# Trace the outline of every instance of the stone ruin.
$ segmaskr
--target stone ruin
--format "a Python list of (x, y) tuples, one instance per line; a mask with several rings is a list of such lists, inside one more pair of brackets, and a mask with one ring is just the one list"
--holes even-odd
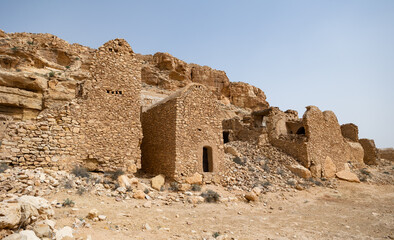
[(349, 163), (356, 167), (362, 167), (366, 164), (377, 164), (380, 157), (373, 140), (358, 139), (358, 127), (352, 123), (340, 126), (334, 113), (330, 111), (320, 111), (316, 106), (309, 106), (301, 119), (295, 110), (282, 111), (275, 107), (270, 107), (262, 90), (242, 82), (230, 82), (225, 73), (208, 67), (185, 63), (167, 53), (157, 53), (152, 56), (136, 54), (124, 39), (116, 39), (108, 42), (96, 50), (76, 44), (70, 44), (50, 34), (6, 33), (0, 30), (0, 162), (30, 168), (42, 167), (56, 169), (69, 169), (76, 165), (81, 165), (92, 171), (109, 171), (119, 168), (134, 173), (140, 169), (153, 174), (163, 174), (172, 179), (180, 180), (197, 172), (208, 178), (216, 177), (227, 167), (224, 163), (224, 144), (233, 141), (249, 142), (257, 146), (272, 145), (298, 160), (300, 167), (311, 173), (307, 176), (331, 178), (337, 173), (348, 168)]
[(212, 95), (206, 86), (199, 84), (191, 84), (150, 107), (142, 113), (143, 138), (142, 145), (142, 169), (147, 172), (158, 174), (162, 173), (171, 178), (178, 180), (182, 179), (182, 176), (189, 176), (197, 172), (203, 174), (207, 175), (221, 172), (223, 165), (223, 158), (224, 152), (222, 134), (222, 125), (220, 117), (220, 108)]
[(231, 141), (237, 140), (244, 141), (249, 141), (258, 145), (270, 144), (278, 148), (298, 160), (300, 164), (311, 172), (311, 176), (329, 178), (335, 177), (336, 173), (348, 169), (348, 163), (357, 168), (361, 168), (366, 164), (375, 164), (379, 158), (373, 141), (362, 139), (358, 140), (358, 127), (353, 124), (348, 124), (340, 125), (335, 115), (332, 111), (322, 111), (314, 106), (308, 106), (306, 111), (301, 119), (298, 117), (298, 113), (293, 110), (288, 110), (284, 112), (275, 107), (271, 107), (264, 110), (255, 111), (241, 119), (237, 117), (223, 121), (223, 127), (226, 140)]

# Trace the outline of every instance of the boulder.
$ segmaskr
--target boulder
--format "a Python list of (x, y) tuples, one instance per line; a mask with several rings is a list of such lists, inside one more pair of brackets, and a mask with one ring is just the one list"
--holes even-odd
[(88, 219), (92, 219), (97, 218), (99, 213), (97, 209), (91, 209), (88, 214), (87, 217)]
[(29, 224), (33, 223), (35, 221), (40, 217), (41, 218), (49, 218), (53, 216), (54, 212), (49, 202), (43, 198), (31, 196), (26, 196), (26, 195), (19, 198), (18, 197), (18, 202), (19, 202), (21, 206), (22, 216), (24, 223)]
[(24, 230), (17, 233), (13, 233), (15, 234), (10, 235), (3, 239), (4, 240), (40, 240), (40, 238), (38, 238), (34, 232), (35, 231), (29, 230)]
[(120, 175), (122, 176), (119, 176), (117, 180), (118, 180), (118, 183), (120, 187), (126, 188), (126, 189), (131, 187), (131, 182), (129, 178), (125, 175)]
[(136, 190), (133, 195), (134, 198), (137, 199), (145, 199), (145, 193), (141, 190)]
[(299, 164), (291, 164), (293, 165), (288, 165), (287, 168), (296, 175), (300, 177), (305, 179), (309, 179), (312, 176), (310, 171), (306, 168)]
[(255, 202), (259, 200), (258, 196), (253, 192), (249, 192), (245, 194), (245, 198), (246, 200)]
[(71, 227), (67, 226), (57, 231), (55, 237), (56, 240), (63, 240), (74, 239), (73, 234), (73, 229)]
[(336, 173), (337, 178), (339, 178), (339, 179), (351, 182), (357, 182), (359, 183), (360, 181), (356, 174), (353, 173), (348, 170), (343, 170)]
[(164, 185), (165, 181), (165, 176), (160, 174), (155, 177), (151, 179), (151, 184), (152, 188), (157, 190), (160, 191), (161, 187)]
[(38, 237), (43, 238), (43, 237), (52, 238), (53, 234), (54, 226), (50, 226), (53, 224), (48, 224), (48, 222), (44, 221), (39, 221), (41, 222), (37, 222), (33, 228), (33, 230)]
[(239, 153), (234, 147), (230, 146), (225, 146), (224, 150), (226, 154), (227, 153), (230, 154), (236, 157), (240, 157), (240, 154)]
[(324, 161), (323, 160), (322, 169), (322, 176), (326, 178), (331, 178), (335, 177), (336, 170), (336, 166), (333, 162), (331, 158), (328, 155)]
[(19, 203), (14, 203), (0, 202), (0, 229), (12, 229), (17, 228), (21, 220), (21, 207)]
[(196, 172), (196, 174), (195, 172), (192, 176), (188, 177), (185, 179), (186, 183), (191, 184), (197, 184), (201, 185), (202, 183), (202, 175)]

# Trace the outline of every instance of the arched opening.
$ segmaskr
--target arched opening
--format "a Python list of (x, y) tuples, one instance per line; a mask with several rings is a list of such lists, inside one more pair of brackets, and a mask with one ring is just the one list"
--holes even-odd
[(212, 156), (212, 148), (207, 146), (204, 146), (203, 149), (203, 168), (203, 172), (211, 172), (213, 171)]
[(298, 129), (296, 133), (296, 134), (301, 135), (305, 135), (305, 129), (306, 128), (302, 127)]
[(223, 141), (224, 143), (228, 143), (229, 141), (229, 134), (231, 134), (227, 131), (223, 131)]

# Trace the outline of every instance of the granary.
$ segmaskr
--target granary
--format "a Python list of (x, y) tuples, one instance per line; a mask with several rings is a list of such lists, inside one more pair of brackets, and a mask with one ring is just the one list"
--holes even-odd
[[(38, 167), (49, 167), (55, 169), (69, 169), (77, 165), (82, 165), (93, 171), (107, 171), (119, 168), (133, 172), (140, 168), (140, 145), (142, 138), (142, 129), (140, 120), (141, 62), (135, 58), (131, 48), (125, 40), (116, 39), (106, 43), (97, 50), (91, 51), (89, 56), (90, 68), (88, 76), (70, 87), (70, 92), (74, 93), (73, 98), (56, 106), (47, 106), (39, 112), (37, 116), (27, 120), (13, 117), (1, 118), (2, 124), (1, 132), (0, 157), (9, 164), (31, 168)], [(50, 86), (47, 93), (64, 83), (54, 74), (46, 79), (41, 79)], [(78, 57), (72, 57), (68, 63), (71, 67), (78, 66)], [(60, 69), (67, 68), (53, 64)], [(61, 99), (62, 95), (58, 94), (56, 98)], [(42, 92), (36, 94), (42, 96)]]
[(180, 180), (184, 177), (190, 176), (197, 172), (202, 174), (206, 177), (217, 175), (222, 171), (224, 154), (223, 145), (223, 135), (219, 108), (216, 99), (206, 86), (194, 83), (187, 86), (159, 102), (151, 106), (142, 113), (143, 140), (142, 143), (142, 169), (146, 172), (154, 174), (163, 174), (168, 177), (176, 180)]

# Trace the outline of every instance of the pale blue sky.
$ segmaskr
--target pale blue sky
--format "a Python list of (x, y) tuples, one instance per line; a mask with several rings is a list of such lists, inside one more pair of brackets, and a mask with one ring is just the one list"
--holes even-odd
[(374, 138), (378, 147), (394, 147), (394, 0), (302, 0), (240, 1), (218, 0), (120, 1), (34, 0), (2, 0), (0, 11), (0, 28), (7, 32), (21, 32), (52, 33), (72, 43), (78, 43), (96, 48), (112, 38), (125, 38), (136, 52), (144, 54), (153, 54), (157, 52), (168, 52), (180, 59), (226, 71), (230, 80), (247, 82), (261, 88), (266, 94), (271, 105), (279, 107), (283, 110), (296, 109), (302, 117), (306, 105), (316, 105), (322, 110), (334, 110), (340, 123), (353, 122), (359, 126), (360, 138)]

